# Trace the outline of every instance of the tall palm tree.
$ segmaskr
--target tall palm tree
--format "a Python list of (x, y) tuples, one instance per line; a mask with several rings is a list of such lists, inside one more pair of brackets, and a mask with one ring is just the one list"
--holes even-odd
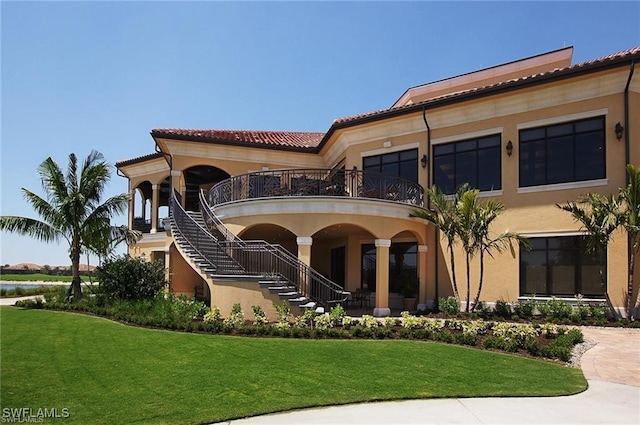
[(640, 249), (640, 167), (636, 167), (631, 164), (627, 164), (627, 171), (629, 182), (627, 186), (620, 191), (620, 198), (626, 205), (626, 209), (623, 211), (622, 224), (628, 234), (628, 255), (629, 275), (627, 293), (627, 316), (632, 319), (637, 318), (640, 307), (640, 288), (635, 301), (632, 299), (633, 293), (634, 279), (635, 257)]
[[(556, 204), (557, 207), (571, 214), (575, 221), (581, 223), (581, 228), (586, 234), (587, 251), (597, 255), (600, 266), (600, 281), (603, 288), (606, 284), (605, 274), (606, 254), (609, 242), (614, 231), (623, 223), (624, 217), (621, 211), (621, 203), (622, 197), (619, 195), (604, 195), (596, 193), (588, 193), (580, 197), (577, 202), (569, 202), (563, 205)], [(612, 312), (616, 313), (607, 295), (607, 299)]]
[(492, 224), (505, 209), (504, 204), (493, 199), (489, 199), (484, 206), (481, 206), (476, 210), (473, 222), (474, 227), (472, 231), (472, 235), (475, 241), (475, 245), (479, 253), (479, 274), (478, 289), (472, 305), (472, 310), (474, 312), (479, 302), (483, 286), (485, 253), (493, 258), (493, 251), (502, 252), (508, 247), (513, 251), (513, 243), (516, 242), (521, 246), (527, 250), (530, 246), (527, 239), (514, 232), (505, 231), (492, 238), (489, 231)]
[(465, 312), (469, 312), (470, 306), (470, 279), (471, 259), (479, 249), (478, 240), (478, 227), (477, 218), (481, 207), (478, 200), (479, 189), (472, 189), (464, 192), (459, 199), (457, 203), (458, 221), (458, 236), (465, 252), (466, 278), (466, 299)]
[(457, 284), (454, 250), (454, 246), (458, 231), (458, 214), (457, 210), (458, 202), (463, 193), (468, 190), (468, 185), (464, 184), (458, 188), (453, 198), (444, 194), (437, 186), (433, 186), (427, 190), (427, 196), (429, 197), (434, 210), (418, 209), (413, 210), (410, 214), (411, 217), (421, 218), (430, 222), (445, 236), (450, 257), (452, 283), (454, 295), (456, 299), (460, 300), (459, 292)]
[(84, 161), (79, 170), (76, 154), (70, 153), (66, 175), (51, 157), (44, 160), (37, 169), (47, 199), (45, 199), (22, 187), (24, 197), (43, 220), (14, 216), (0, 216), (0, 229), (25, 235), (47, 242), (64, 240), (68, 243), (73, 275), (71, 287), (75, 299), (81, 298), (82, 294), (79, 270), (80, 257), (83, 252), (105, 253), (115, 240), (137, 240), (141, 236), (139, 232), (130, 230), (124, 226), (116, 227), (111, 225), (111, 218), (126, 211), (129, 200), (129, 194), (116, 195), (100, 203), (104, 190), (111, 177), (110, 167), (100, 152), (92, 151)]

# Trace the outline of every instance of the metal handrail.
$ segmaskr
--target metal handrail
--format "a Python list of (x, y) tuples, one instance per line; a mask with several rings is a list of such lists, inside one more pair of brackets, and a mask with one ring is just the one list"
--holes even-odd
[(183, 239), (199, 256), (199, 260), (203, 262), (212, 270), (217, 274), (246, 274), (245, 270), (226, 253), (223, 247), (221, 247), (218, 240), (185, 211), (181, 204), (181, 196), (174, 190), (170, 204), (170, 214), (172, 222), (171, 230), (179, 232)]
[(231, 177), (216, 184), (210, 189), (208, 203), (214, 207), (224, 203), (249, 199), (277, 197), (308, 196), (321, 196), (375, 199), (402, 203), (420, 207), (424, 205), (424, 189), (418, 183), (396, 176), (383, 174), (371, 171), (335, 169), (286, 169), (251, 173)]
[(344, 288), (327, 278), (303, 262), (280, 245), (272, 244), (261, 240), (253, 241), (245, 241), (239, 238), (229, 230), (215, 214), (212, 209), (207, 203), (203, 192), (200, 192), (200, 207), (206, 224), (210, 231), (224, 236), (225, 241), (219, 240), (218, 242), (229, 256), (235, 260), (249, 273), (254, 273), (267, 276), (274, 275), (283, 278), (301, 294), (318, 303), (326, 306), (345, 301), (349, 294)]

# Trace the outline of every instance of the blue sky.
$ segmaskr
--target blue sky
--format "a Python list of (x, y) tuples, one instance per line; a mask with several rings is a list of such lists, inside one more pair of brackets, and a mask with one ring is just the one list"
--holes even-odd
[[(387, 108), (409, 87), (573, 45), (575, 64), (640, 45), (640, 2), (623, 2), (195, 2), (1, 2), (1, 214), (36, 217), (21, 195), (21, 186), (41, 194), (35, 169), (49, 155), (65, 168), (69, 152), (84, 158), (92, 149), (100, 150), (111, 163), (153, 152), (154, 147), (149, 131), (153, 128), (202, 128), (327, 131), (334, 118)], [(4, 264), (27, 262), (54, 265), (69, 265), (67, 246), (41, 243), (25, 237), (1, 233), (0, 262)], [(106, 196), (127, 191), (126, 179), (114, 175)]]

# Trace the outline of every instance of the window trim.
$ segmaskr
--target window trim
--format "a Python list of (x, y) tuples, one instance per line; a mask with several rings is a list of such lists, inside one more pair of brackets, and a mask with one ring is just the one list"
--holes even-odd
[[(603, 186), (608, 185), (607, 170), (607, 116), (608, 109), (601, 109), (580, 113), (572, 114), (556, 117), (522, 123), (517, 125), (518, 138), (517, 165), (517, 193), (530, 193), (573, 189)], [(604, 147), (603, 156), (604, 177), (597, 179), (573, 181), (558, 183), (544, 184), (532, 186), (521, 186), (520, 162), (521, 148), (520, 131), (548, 127), (561, 124), (574, 124), (579, 121), (593, 119), (595, 118), (602, 118), (603, 122)], [(573, 138), (577, 134), (574, 131)]]

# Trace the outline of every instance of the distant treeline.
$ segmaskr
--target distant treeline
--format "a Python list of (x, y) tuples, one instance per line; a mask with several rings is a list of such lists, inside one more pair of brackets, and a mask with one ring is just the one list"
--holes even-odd
[[(71, 268), (62, 267), (48, 268), (46, 266), (39, 270), (35, 269), (22, 269), (10, 268), (7, 266), (0, 266), (0, 274), (14, 274), (21, 275), (38, 274), (42, 274), (54, 276), (71, 276), (72, 272)], [(85, 271), (80, 271), (80, 276), (88, 276), (93, 274), (93, 272)]]

